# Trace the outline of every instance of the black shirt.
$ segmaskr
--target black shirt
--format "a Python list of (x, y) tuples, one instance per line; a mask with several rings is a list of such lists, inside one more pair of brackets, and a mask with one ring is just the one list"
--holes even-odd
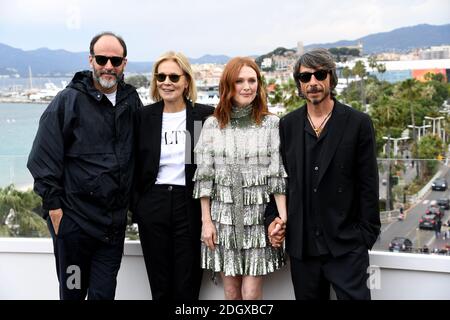
[(333, 120), (333, 113), (325, 125), (319, 137), (317, 137), (308, 119), (306, 113), (304, 143), (304, 176), (305, 180), (304, 197), (304, 203), (303, 203), (305, 215), (304, 216), (304, 251), (307, 256), (317, 256), (329, 254), (330, 252), (323, 236), (323, 229), (320, 214), (317, 210), (318, 204), (320, 200), (317, 193), (322, 151), (325, 139), (327, 139), (328, 124)]

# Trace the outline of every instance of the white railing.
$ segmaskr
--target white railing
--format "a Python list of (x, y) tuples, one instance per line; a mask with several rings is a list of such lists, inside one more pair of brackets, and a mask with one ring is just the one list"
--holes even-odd
[[(433, 300), (450, 299), (450, 256), (371, 251), (370, 256), (371, 268), (369, 272), (369, 282), (373, 300), (410, 299), (429, 299)], [(44, 299), (58, 299), (58, 286), (51, 239), (21, 238), (0, 238), (0, 299), (25, 299), (29, 300)], [(150, 291), (139, 241), (127, 241), (125, 245), (124, 254), (118, 280), (116, 299), (123, 300), (131, 300), (151, 299)], [(288, 266), (266, 277), (264, 288), (264, 299), (273, 300), (293, 300), (294, 296)], [(210, 274), (205, 271), (200, 296), (200, 300), (218, 300), (223, 299), (223, 288), (220, 282), (216, 285), (210, 280)]]

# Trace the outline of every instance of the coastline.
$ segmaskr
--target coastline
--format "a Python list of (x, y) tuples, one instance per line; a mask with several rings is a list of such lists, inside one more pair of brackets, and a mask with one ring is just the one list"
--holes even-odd
[(46, 104), (50, 103), (51, 100), (31, 100), (26, 98), (24, 99), (14, 98), (0, 97), (0, 103), (10, 103), (25, 104), (23, 103), (30, 104)]

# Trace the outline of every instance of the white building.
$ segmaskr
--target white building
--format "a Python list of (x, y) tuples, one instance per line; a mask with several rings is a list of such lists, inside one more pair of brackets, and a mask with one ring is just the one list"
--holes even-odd
[(272, 58), (264, 58), (261, 64), (261, 68), (264, 69), (268, 69), (272, 67)]

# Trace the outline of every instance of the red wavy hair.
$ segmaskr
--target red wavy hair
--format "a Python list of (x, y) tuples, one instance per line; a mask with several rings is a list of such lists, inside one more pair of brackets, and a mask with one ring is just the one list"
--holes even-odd
[(258, 85), (257, 90), (257, 94), (252, 103), (253, 104), (252, 117), (256, 124), (261, 124), (263, 116), (270, 114), (268, 110), (266, 90), (262, 80), (261, 74), (257, 65), (252, 59), (245, 57), (235, 57), (227, 63), (220, 79), (219, 88), (220, 101), (215, 109), (214, 115), (218, 120), (220, 128), (224, 128), (230, 121), (233, 103), (233, 97), (236, 95), (235, 86), (240, 71), (243, 66), (247, 66), (251, 68), (256, 72)]

